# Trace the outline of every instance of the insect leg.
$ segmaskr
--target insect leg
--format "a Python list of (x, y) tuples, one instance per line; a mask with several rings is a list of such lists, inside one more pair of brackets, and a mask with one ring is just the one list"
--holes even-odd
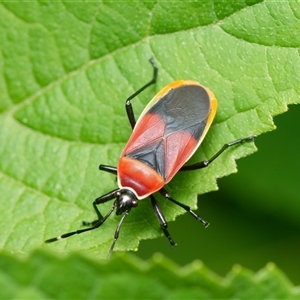
[[(104, 218), (98, 208), (97, 205), (104, 203), (113, 199), (117, 197), (116, 196), (115, 193), (120, 189), (117, 189), (95, 199), (93, 203), (93, 207), (97, 215), (98, 219), (94, 221), (90, 222), (83, 221), (82, 224), (82, 225), (87, 226), (95, 226), (95, 224), (96, 224)], [(99, 227), (103, 222), (98, 226)]]
[(101, 164), (99, 167), (100, 170), (105, 171), (109, 173), (111, 173), (115, 175), (117, 175), (117, 168), (112, 166), (104, 165)]
[(103, 217), (102, 215), (96, 206), (98, 204), (100, 204), (108, 201), (114, 198), (115, 198), (115, 194), (116, 190), (113, 191), (96, 199), (93, 203), (94, 208), (98, 216), (98, 220), (94, 221), (95, 222), (87, 223), (86, 221), (85, 225), (91, 225), (91, 227), (70, 232), (60, 235), (60, 236), (49, 239), (48, 239), (44, 242), (49, 243), (54, 242), (64, 238), (66, 238), (76, 234), (80, 234), (87, 231), (93, 230), (101, 226), (111, 214), (114, 210), (116, 206), (116, 202), (114, 204), (110, 211)]
[(252, 136), (245, 138), (236, 140), (232, 142), (225, 144), (214, 156), (207, 160), (202, 161), (191, 165), (185, 166), (184, 166), (179, 170), (182, 171), (189, 171), (207, 167), (210, 164), (218, 157), (227, 149), (232, 146), (239, 145), (237, 144), (242, 144), (246, 142), (254, 141), (254, 136)]
[(161, 228), (165, 235), (168, 239), (172, 247), (178, 245), (175, 243), (167, 229), (168, 225), (168, 224), (156, 200), (153, 196), (154, 195), (150, 195), (151, 203), (154, 211), (160, 223)]
[(153, 68), (153, 75), (152, 79), (129, 97), (127, 99), (125, 103), (125, 106), (128, 118), (132, 128), (133, 129), (136, 123), (136, 122), (132, 106), (131, 101), (131, 100), (139, 94), (144, 90), (151, 85), (156, 83), (157, 77), (158, 69), (155, 63), (155, 61), (153, 57), (151, 57), (150, 60), (150, 62)]
[(204, 220), (193, 211), (192, 211), (190, 207), (184, 204), (179, 202), (171, 197), (169, 193), (163, 188), (159, 191), (167, 200), (168, 200), (179, 206), (188, 212), (195, 218), (203, 224), (205, 228), (209, 226), (209, 222), (208, 222)]

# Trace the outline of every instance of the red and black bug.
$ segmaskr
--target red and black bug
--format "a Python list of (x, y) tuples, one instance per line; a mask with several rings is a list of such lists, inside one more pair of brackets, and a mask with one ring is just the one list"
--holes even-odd
[[(156, 191), (168, 200), (181, 207), (188, 212), (206, 227), (210, 224), (204, 220), (191, 210), (190, 207), (173, 199), (164, 187), (175, 175), (179, 171), (197, 170), (206, 167), (220, 155), (228, 147), (248, 141), (252, 141), (253, 137), (239, 139), (225, 145), (210, 159), (186, 166), (184, 165), (197, 149), (203, 140), (214, 119), (217, 108), (217, 101), (213, 93), (208, 89), (196, 82), (192, 81), (179, 80), (171, 83), (161, 90), (148, 104), (136, 123), (131, 101), (135, 97), (148, 87), (156, 82), (158, 71), (154, 59), (150, 59), (153, 69), (153, 79), (145, 85), (127, 99), (125, 104), (127, 115), (133, 131), (120, 157), (117, 167), (99, 165), (101, 170), (117, 175), (118, 183), (118, 188), (96, 199), (93, 203), (98, 219), (89, 223), (84, 221), (84, 225), (91, 227), (67, 233), (57, 237), (46, 240), (47, 244), (55, 241), (98, 228), (102, 225), (116, 208), (116, 215), (122, 215), (116, 230), (109, 254), (110, 255), (119, 236), (121, 226), (125, 218), (130, 212), (132, 208), (137, 206), (140, 200), (149, 197), (154, 211), (160, 223), (162, 230), (172, 246), (176, 245), (167, 229), (168, 225), (163, 213), (153, 195)], [(104, 217), (100, 212), (97, 205), (116, 199), (110, 211)]]

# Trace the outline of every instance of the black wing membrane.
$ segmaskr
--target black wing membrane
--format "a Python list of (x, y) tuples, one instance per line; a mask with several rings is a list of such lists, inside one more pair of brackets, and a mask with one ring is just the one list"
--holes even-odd
[(166, 124), (166, 130), (165, 135), (167, 136), (175, 132), (182, 131), (190, 132), (197, 141), (202, 134), (205, 124), (203, 121), (207, 119), (210, 109), (210, 99), (206, 90), (202, 87), (197, 85), (192, 86), (183, 86), (173, 89), (160, 99), (148, 112), (152, 114), (158, 114)]
[[(207, 92), (203, 87), (196, 85), (182, 85), (169, 91), (150, 108), (146, 115), (159, 117), (160, 122), (157, 122), (158, 132), (163, 126), (164, 132), (152, 140), (148, 138), (148, 142), (133, 151), (125, 154), (127, 156), (142, 161), (157, 171), (162, 177), (166, 179), (170, 172), (166, 173), (166, 162), (171, 163), (182, 166), (186, 161), (185, 159), (193, 152), (205, 128), (210, 111), (210, 98)], [(168, 170), (172, 170), (173, 166), (168, 165)], [(187, 146), (191, 141), (195, 141)]]

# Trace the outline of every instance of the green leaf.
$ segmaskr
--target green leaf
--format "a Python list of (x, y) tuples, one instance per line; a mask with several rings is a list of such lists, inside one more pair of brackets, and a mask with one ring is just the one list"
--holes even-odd
[[(98, 171), (98, 164), (116, 165), (120, 153), (130, 134), (130, 129), (124, 108), (125, 99), (150, 79), (152, 71), (148, 59), (154, 55), (159, 67), (159, 81), (133, 101), (138, 116), (147, 102), (165, 85), (176, 79), (188, 79), (198, 81), (213, 90), (219, 101), (219, 110), (213, 125), (205, 141), (191, 161), (195, 162), (211, 157), (226, 143), (238, 138), (260, 134), (275, 128), (271, 116), (287, 110), (287, 104), (299, 102), (299, 59), (297, 45), (300, 8), (298, 2), (247, 1), (229, 5), (225, 2), (204, 1), (183, 3), (151, 2), (84, 2), (22, 2), (4, 2), (0, 4), (0, 67), (2, 71), (0, 77), (1, 96), (0, 101), (0, 152), (1, 228), (5, 228), (0, 238), (1, 247), (9, 251), (27, 252), (40, 246), (44, 239), (78, 229), (82, 220), (92, 220), (96, 217), (92, 207), (93, 199), (117, 187), (114, 176)], [(236, 171), (235, 159), (250, 154), (255, 150), (253, 145), (247, 144), (227, 151), (208, 169), (188, 174), (178, 174), (168, 188), (173, 197), (195, 209), (197, 194), (217, 190), (216, 179)], [(161, 231), (149, 201), (145, 200), (132, 212), (123, 225), (120, 238), (116, 246), (117, 250), (136, 249), (140, 240), (161, 236)], [(113, 216), (98, 230), (48, 246), (58, 251), (83, 250), (104, 258), (107, 254), (119, 217)], [(173, 220), (183, 211), (162, 199), (161, 206), (168, 220)], [(113, 203), (101, 205), (101, 212), (107, 212)]]
[(143, 298), (152, 299), (299, 299), (300, 295), (299, 287), (294, 287), (281, 271), (275, 265), (270, 264), (255, 274), (250, 271), (239, 266), (235, 266), (224, 278), (219, 277), (207, 268), (200, 261), (196, 261), (184, 267), (180, 267), (161, 255), (156, 255), (150, 260), (144, 262), (131, 255), (116, 255), (109, 261), (98, 261), (86, 258), (75, 253), (62, 259), (40, 251), (34, 253), (27, 259), (20, 261), (8, 255), (0, 254), (0, 299), (120, 299), (139, 299)]

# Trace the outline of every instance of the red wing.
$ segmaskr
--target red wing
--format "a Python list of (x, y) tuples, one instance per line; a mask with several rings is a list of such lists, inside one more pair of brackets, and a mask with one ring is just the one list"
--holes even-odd
[(125, 156), (139, 160), (150, 166), (160, 174), (165, 180), (167, 184), (176, 173), (184, 164), (194, 152), (198, 146), (206, 127), (209, 114), (211, 109), (209, 96), (203, 87), (195, 85), (188, 85), (172, 89), (158, 100), (138, 121), (130, 138), (121, 156)]
[(135, 128), (124, 150), (123, 151), (123, 155), (129, 154), (137, 151), (141, 151), (141, 149), (149, 147), (152, 144), (160, 140), (164, 137), (165, 133), (165, 129), (166, 125), (159, 115), (153, 115), (148, 113), (143, 117)]

